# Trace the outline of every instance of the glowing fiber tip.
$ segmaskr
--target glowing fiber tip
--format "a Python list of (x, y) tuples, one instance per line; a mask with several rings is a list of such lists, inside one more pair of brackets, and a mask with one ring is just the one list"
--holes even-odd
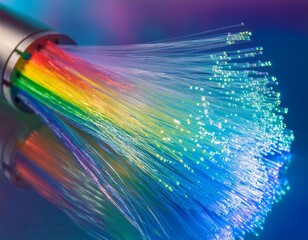
[[(286, 109), (280, 107), (280, 94), (275, 91), (277, 79), (269, 75), (264, 69), (272, 64), (268, 61), (257, 60), (264, 50), (260, 47), (248, 47), (235, 50), (232, 46), (250, 41), (251, 32), (225, 33), (214, 32), (193, 38), (147, 44), (103, 47), (58, 47), (49, 42), (42, 50), (33, 53), (29, 61), (18, 69), (19, 75), (13, 84), (20, 90), (18, 97), (32, 108), (57, 132), (63, 127), (63, 134), (57, 134), (72, 150), (76, 146), (64, 136), (68, 131), (62, 123), (49, 121), (56, 114), (91, 136), (109, 147), (135, 171), (135, 178), (143, 184), (135, 195), (124, 193), (136, 199), (126, 200), (122, 193), (110, 195), (110, 200), (145, 237), (152, 238), (159, 236), (170, 237), (175, 235), (195, 239), (241, 239), (248, 232), (255, 232), (262, 227), (266, 216), (275, 201), (281, 198), (288, 186), (282, 170), (289, 161), (290, 146), (294, 138), (293, 133), (286, 129), (283, 119)], [(104, 173), (96, 169), (101, 163), (97, 155), (84, 157), (82, 152), (79, 158), (88, 174), (101, 187), (105, 181)], [(148, 195), (142, 193), (146, 188)]]

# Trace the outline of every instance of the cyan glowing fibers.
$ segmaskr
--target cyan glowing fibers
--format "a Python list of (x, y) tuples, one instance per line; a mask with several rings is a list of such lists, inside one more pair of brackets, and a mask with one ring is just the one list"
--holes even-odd
[[(281, 177), (280, 171), (287, 159), (283, 154), (289, 152), (293, 134), (285, 128), (282, 115), (287, 111), (280, 107), (280, 94), (274, 91), (277, 80), (261, 69), (272, 64), (257, 59), (262, 53), (261, 47), (251, 47), (234, 50), (234, 45), (250, 41), (250, 32), (224, 33), (218, 31), (186, 39), (147, 44), (101, 47), (65, 47), (61, 49), (51, 43), (33, 54), (28, 62), (18, 67), (14, 85), (19, 91), (18, 96), (47, 122), (56, 135), (68, 146), (84, 169), (106, 196), (139, 231), (144, 238), (161, 239), (227, 239), (242, 238), (246, 232), (254, 232), (261, 227), (274, 202), (286, 191), (287, 181)], [(106, 151), (111, 148), (121, 159), (121, 169), (133, 172), (133, 180), (127, 181), (109, 175), (110, 171), (117, 172), (92, 148), (93, 141)], [(88, 137), (80, 136), (80, 132), (68, 127), (65, 120), (86, 133)]]

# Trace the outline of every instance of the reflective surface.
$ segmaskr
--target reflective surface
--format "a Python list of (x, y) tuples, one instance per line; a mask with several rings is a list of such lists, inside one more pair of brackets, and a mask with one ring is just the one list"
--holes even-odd
[[(273, 64), (271, 72), (277, 76), (280, 82), (279, 90), (282, 94), (282, 105), (287, 106), (290, 110), (286, 120), (288, 127), (294, 130), (296, 139), (292, 147), (293, 159), (288, 173), (291, 187), (290, 191), (280, 203), (276, 205), (267, 220), (263, 231), (258, 239), (308, 239), (308, 208), (307, 204), (308, 192), (308, 163), (307, 159), (308, 153), (307, 137), (308, 133), (308, 96), (307, 92), (308, 86), (307, 60), (308, 50), (308, 1), (287, 0), (279, 1), (234, 1), (230, 3), (219, 3), (212, 1), (136, 1), (90, 1), (63, 1), (41, 1), (3, 0), (12, 6), (72, 36), (81, 44), (105, 44), (139, 42), (149, 41), (202, 31), (236, 23), (244, 22), (249, 30), (253, 32), (253, 40), (255, 45), (262, 45), (265, 50), (265, 55)], [(89, 239), (66, 216), (35, 193), (31, 191), (18, 190), (1, 177), (0, 182), (0, 239), (16, 240), (33, 239)], [(246, 239), (256, 239), (253, 235)]]
[(17, 239), (24, 240), (54, 240), (81, 239), (79, 240), (89, 239), (89, 237), (84, 233), (63, 213), (32, 190), (28, 189), (19, 189), (13, 185), (1, 174), (0, 177), (0, 239), (13, 240)]

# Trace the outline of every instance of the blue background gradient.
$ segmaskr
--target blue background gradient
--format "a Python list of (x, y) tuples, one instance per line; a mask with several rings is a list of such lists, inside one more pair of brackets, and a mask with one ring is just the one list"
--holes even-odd
[[(253, 39), (254, 45), (263, 46), (266, 59), (271, 60), (273, 65), (269, 72), (278, 78), (280, 82), (279, 89), (282, 95), (282, 105), (289, 108), (289, 114), (285, 117), (288, 128), (294, 130), (296, 139), (292, 149), (293, 160), (288, 173), (291, 187), (290, 191), (279, 204), (275, 205), (268, 217), (265, 226), (258, 239), (266, 240), (285, 239), (308, 239), (308, 122), (308, 0), (260, 0), (256, 1), (248, 0), (219, 1), (209, 0), (103, 0), (3, 0), (2, 2), (23, 13), (44, 22), (58, 30), (72, 36), (80, 45), (103, 44), (107, 45), (118, 44), (137, 43), (158, 40), (165, 38), (180, 36), (243, 22), (248, 30), (253, 32)], [(0, 182), (0, 239), (10, 240), (69, 239), (83, 240), (90, 238), (80, 230), (62, 213), (32, 191), (26, 191), (17, 189), (1, 177)], [(257, 239), (253, 236), (247, 236), (247, 239)]]

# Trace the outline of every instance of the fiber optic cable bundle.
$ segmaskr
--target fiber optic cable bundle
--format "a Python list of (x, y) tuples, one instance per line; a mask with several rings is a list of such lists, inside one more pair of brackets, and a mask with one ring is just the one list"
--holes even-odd
[[(143, 239), (242, 239), (247, 232), (257, 233), (264, 223), (266, 216), (274, 203), (281, 199), (289, 187), (284, 173), (289, 161), (290, 146), (294, 138), (293, 133), (286, 128), (283, 118), (288, 109), (280, 107), (280, 94), (274, 90), (278, 80), (263, 69), (270, 66), (271, 62), (258, 60), (264, 49), (250, 45), (251, 32), (235, 30), (242, 25), (205, 32), (201, 34), (154, 43), (120, 46), (94, 46), (84, 47), (74, 46), (74, 41), (64, 35), (56, 33), (43, 26), (25, 21), (2, 7), (0, 13), (0, 33), (3, 37), (0, 41), (0, 69), (3, 95), (6, 100), (23, 111), (33, 112), (41, 118), (64, 145), (70, 150), (78, 165), (118, 211), (133, 225)], [(120, 172), (128, 173), (131, 178), (123, 178)], [(118, 163), (114, 168), (110, 161)]]
[[(99, 239), (140, 239), (140, 235), (136, 230), (96, 186), (77, 166), (73, 156), (58, 141), (48, 129), (35, 117), (31, 115), (26, 115), (11, 108), (6, 104), (0, 101), (0, 171), (5, 174), (9, 180), (17, 186), (27, 188), (32, 187), (40, 194), (67, 214), (75, 222), (89, 233)], [(130, 177), (119, 170), (117, 173), (121, 175), (123, 179)], [(113, 160), (108, 161), (116, 168), (117, 166)]]

